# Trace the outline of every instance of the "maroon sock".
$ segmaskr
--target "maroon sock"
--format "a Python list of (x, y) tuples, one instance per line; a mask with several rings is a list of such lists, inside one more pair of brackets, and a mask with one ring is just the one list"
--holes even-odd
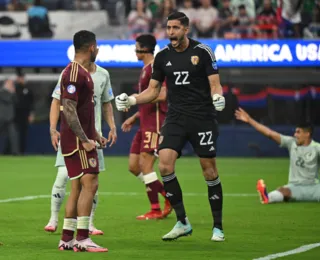
[(151, 204), (151, 209), (154, 210), (160, 210), (160, 207), (158, 195), (158, 188), (159, 190), (158, 182), (159, 182), (158, 180), (151, 183), (147, 184), (146, 185), (147, 189), (147, 193), (149, 200)]
[(158, 187), (158, 193), (160, 193), (164, 198), (166, 194), (166, 193), (164, 189), (163, 183), (161, 181), (157, 180), (156, 182)]
[(61, 240), (65, 241), (63, 242), (68, 242), (72, 240), (74, 236), (74, 231), (70, 230), (63, 229), (62, 233), (62, 237)]
[(86, 239), (89, 237), (89, 230), (87, 229), (78, 229), (77, 232), (76, 240), (79, 241)]

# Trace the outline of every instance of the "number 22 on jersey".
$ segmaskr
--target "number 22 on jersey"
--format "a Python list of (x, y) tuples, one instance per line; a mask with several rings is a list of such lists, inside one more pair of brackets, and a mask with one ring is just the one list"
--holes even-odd
[(189, 77), (189, 72), (187, 71), (180, 71), (178, 72), (173, 72), (174, 76), (176, 77), (175, 84), (176, 85), (187, 85), (191, 83), (188, 81)]

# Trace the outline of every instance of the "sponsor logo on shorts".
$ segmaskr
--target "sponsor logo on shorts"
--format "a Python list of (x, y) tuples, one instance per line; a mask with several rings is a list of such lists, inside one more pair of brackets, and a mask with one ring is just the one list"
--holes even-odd
[(95, 168), (97, 166), (97, 162), (95, 158), (91, 158), (87, 161), (89, 161), (89, 165), (93, 168)]

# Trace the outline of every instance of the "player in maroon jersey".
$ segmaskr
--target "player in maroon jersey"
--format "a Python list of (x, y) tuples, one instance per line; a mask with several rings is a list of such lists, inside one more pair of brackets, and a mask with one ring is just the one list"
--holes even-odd
[[(165, 191), (163, 185), (158, 179), (157, 175), (153, 167), (156, 159), (155, 153), (158, 148), (160, 129), (165, 117), (167, 111), (166, 94), (166, 87), (162, 86), (160, 96), (150, 104), (144, 104), (139, 106), (139, 111), (123, 123), (122, 128), (124, 132), (130, 131), (133, 124), (139, 117), (140, 121), (140, 127), (135, 136), (132, 142), (129, 159), (129, 170), (146, 185), (147, 193), (151, 206), (151, 211), (137, 217), (138, 220), (159, 219), (167, 216), (172, 210), (169, 201), (165, 198), (165, 206), (162, 212), (159, 203), (158, 193), (165, 197)], [(145, 34), (136, 38), (136, 55), (138, 59), (143, 61), (144, 65), (139, 78), (139, 93), (147, 89), (152, 73), (152, 64), (155, 56), (153, 55), (156, 44), (156, 40), (153, 35)]]
[[(89, 222), (93, 199), (98, 187), (98, 175), (99, 171), (98, 158), (96, 148), (96, 140), (101, 146), (106, 146), (106, 139), (100, 136), (95, 129), (94, 106), (93, 94), (94, 88), (91, 76), (88, 71), (90, 62), (94, 62), (98, 52), (95, 35), (91, 32), (87, 31), (79, 31), (74, 35), (73, 42), (75, 50), (75, 59), (65, 69), (62, 76), (60, 85), (61, 93), (61, 123), (60, 128), (61, 148), (65, 161), (71, 183), (71, 193), (67, 201), (62, 236), (59, 245), (59, 250), (68, 250), (94, 252), (107, 252), (108, 248), (103, 248), (94, 243), (89, 237)], [(78, 233), (74, 240), (74, 234), (76, 228)]]

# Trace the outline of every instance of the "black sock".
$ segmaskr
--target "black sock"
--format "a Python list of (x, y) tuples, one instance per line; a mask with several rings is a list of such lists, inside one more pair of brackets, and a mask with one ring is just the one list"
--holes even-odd
[(214, 180), (206, 181), (208, 186), (208, 196), (211, 209), (213, 218), (213, 227), (218, 228), (222, 230), (222, 215), (223, 197), (222, 186), (219, 177), (218, 177)]
[(162, 177), (163, 182), (165, 191), (166, 191), (166, 197), (175, 211), (177, 218), (177, 220), (183, 222), (181, 223), (186, 224), (186, 214), (185, 209), (183, 203), (182, 192), (178, 181), (176, 177), (174, 171), (172, 174)]

